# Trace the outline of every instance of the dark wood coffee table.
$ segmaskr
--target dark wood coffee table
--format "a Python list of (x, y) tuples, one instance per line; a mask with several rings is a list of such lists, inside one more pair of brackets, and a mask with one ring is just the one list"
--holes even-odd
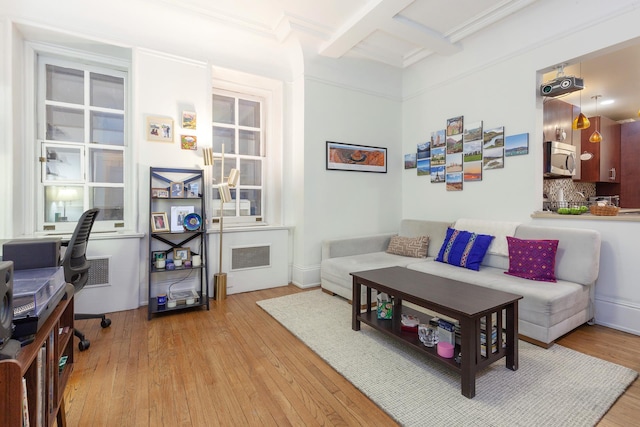
[[(358, 331), (362, 322), (390, 336), (418, 349), (433, 359), (453, 370), (460, 373), (462, 394), (470, 399), (475, 396), (475, 380), (477, 372), (503, 357), (506, 357), (506, 367), (514, 371), (518, 369), (518, 302), (522, 296), (416, 271), (401, 267), (386, 268), (350, 273), (353, 277), (352, 329)], [(428, 348), (419, 341), (417, 333), (402, 331), (401, 326), (401, 313), (410, 314), (420, 317), (422, 323), (428, 323), (426, 314), (402, 305), (403, 299), (444, 316), (458, 320), (460, 324), (460, 345), (456, 345), (455, 355), (461, 354), (461, 363), (438, 356), (436, 347)], [(372, 306), (372, 289), (394, 296), (393, 318), (386, 320), (377, 318), (376, 310)], [(491, 349), (491, 332), (488, 337), (486, 356), (481, 355), (481, 324), (483, 317), (486, 324), (486, 330), (491, 331), (494, 326), (497, 331), (497, 347), (494, 353)], [(361, 313), (361, 286), (366, 286), (366, 308)], [(505, 313), (505, 325), (503, 325), (503, 309)], [(494, 322), (491, 316), (496, 313)]]

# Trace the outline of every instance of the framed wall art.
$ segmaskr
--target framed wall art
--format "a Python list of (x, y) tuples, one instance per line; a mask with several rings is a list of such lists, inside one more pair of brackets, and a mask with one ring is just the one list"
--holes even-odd
[(180, 138), (181, 144), (181, 148), (184, 150), (197, 150), (197, 137), (194, 135), (181, 135)]
[(173, 142), (173, 136), (174, 132), (173, 121), (172, 119), (168, 118), (155, 117), (149, 116), (146, 123), (146, 136), (147, 140), (151, 141), (168, 142)]
[(385, 148), (326, 141), (326, 170), (336, 170), (387, 173), (387, 149)]
[(197, 126), (197, 120), (196, 122), (197, 117), (195, 112), (187, 111), (183, 111), (182, 114), (182, 128), (195, 130)]

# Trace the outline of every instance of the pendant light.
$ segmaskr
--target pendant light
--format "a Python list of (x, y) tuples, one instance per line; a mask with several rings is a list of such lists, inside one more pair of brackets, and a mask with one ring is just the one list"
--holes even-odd
[[(599, 125), (598, 127), (599, 119), (596, 123), (596, 129), (589, 138), (590, 143), (600, 143), (602, 140), (602, 136), (598, 130)], [(596, 107), (595, 112), (596, 110), (596, 116), (598, 115), (597, 110), (598, 98), (602, 96), (600, 95), (596, 95), (591, 98), (595, 99), (595, 103)]]
[[(572, 129), (576, 130), (580, 130), (589, 128), (590, 126), (590, 122), (588, 118), (580, 111), (579, 115), (575, 118), (572, 124)], [(582, 89), (580, 92), (580, 110), (582, 110), (581, 107)], [(581, 68), (581, 62), (580, 65), (580, 74), (582, 77)]]

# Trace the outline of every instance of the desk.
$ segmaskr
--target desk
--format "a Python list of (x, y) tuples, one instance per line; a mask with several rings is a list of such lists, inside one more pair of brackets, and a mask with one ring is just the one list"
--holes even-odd
[[(43, 426), (52, 426), (56, 420), (59, 427), (64, 427), (66, 423), (63, 398), (64, 390), (72, 370), (74, 361), (73, 340), (74, 314), (73, 302), (74, 287), (67, 283), (64, 297), (39, 329), (32, 343), (22, 348), (17, 359), (4, 360), (0, 361), (0, 392), (3, 398), (0, 408), (0, 425), (8, 427), (22, 427), (22, 377), (26, 381), (30, 426), (38, 425), (37, 420), (41, 418)], [(63, 355), (67, 357), (66, 364), (59, 370), (59, 362)]]

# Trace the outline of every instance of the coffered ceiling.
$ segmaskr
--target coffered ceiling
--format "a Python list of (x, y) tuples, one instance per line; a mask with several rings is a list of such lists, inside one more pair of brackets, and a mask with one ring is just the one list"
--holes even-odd
[(270, 38), (282, 43), (293, 35), (303, 36), (306, 41), (310, 40), (319, 55), (335, 58), (346, 56), (365, 58), (403, 68), (431, 55), (454, 55), (464, 49), (464, 42), (466, 38), (531, 4), (538, 0), (296, 0), (152, 0), (161, 3), (170, 4), (210, 18), (214, 22), (230, 25)]

